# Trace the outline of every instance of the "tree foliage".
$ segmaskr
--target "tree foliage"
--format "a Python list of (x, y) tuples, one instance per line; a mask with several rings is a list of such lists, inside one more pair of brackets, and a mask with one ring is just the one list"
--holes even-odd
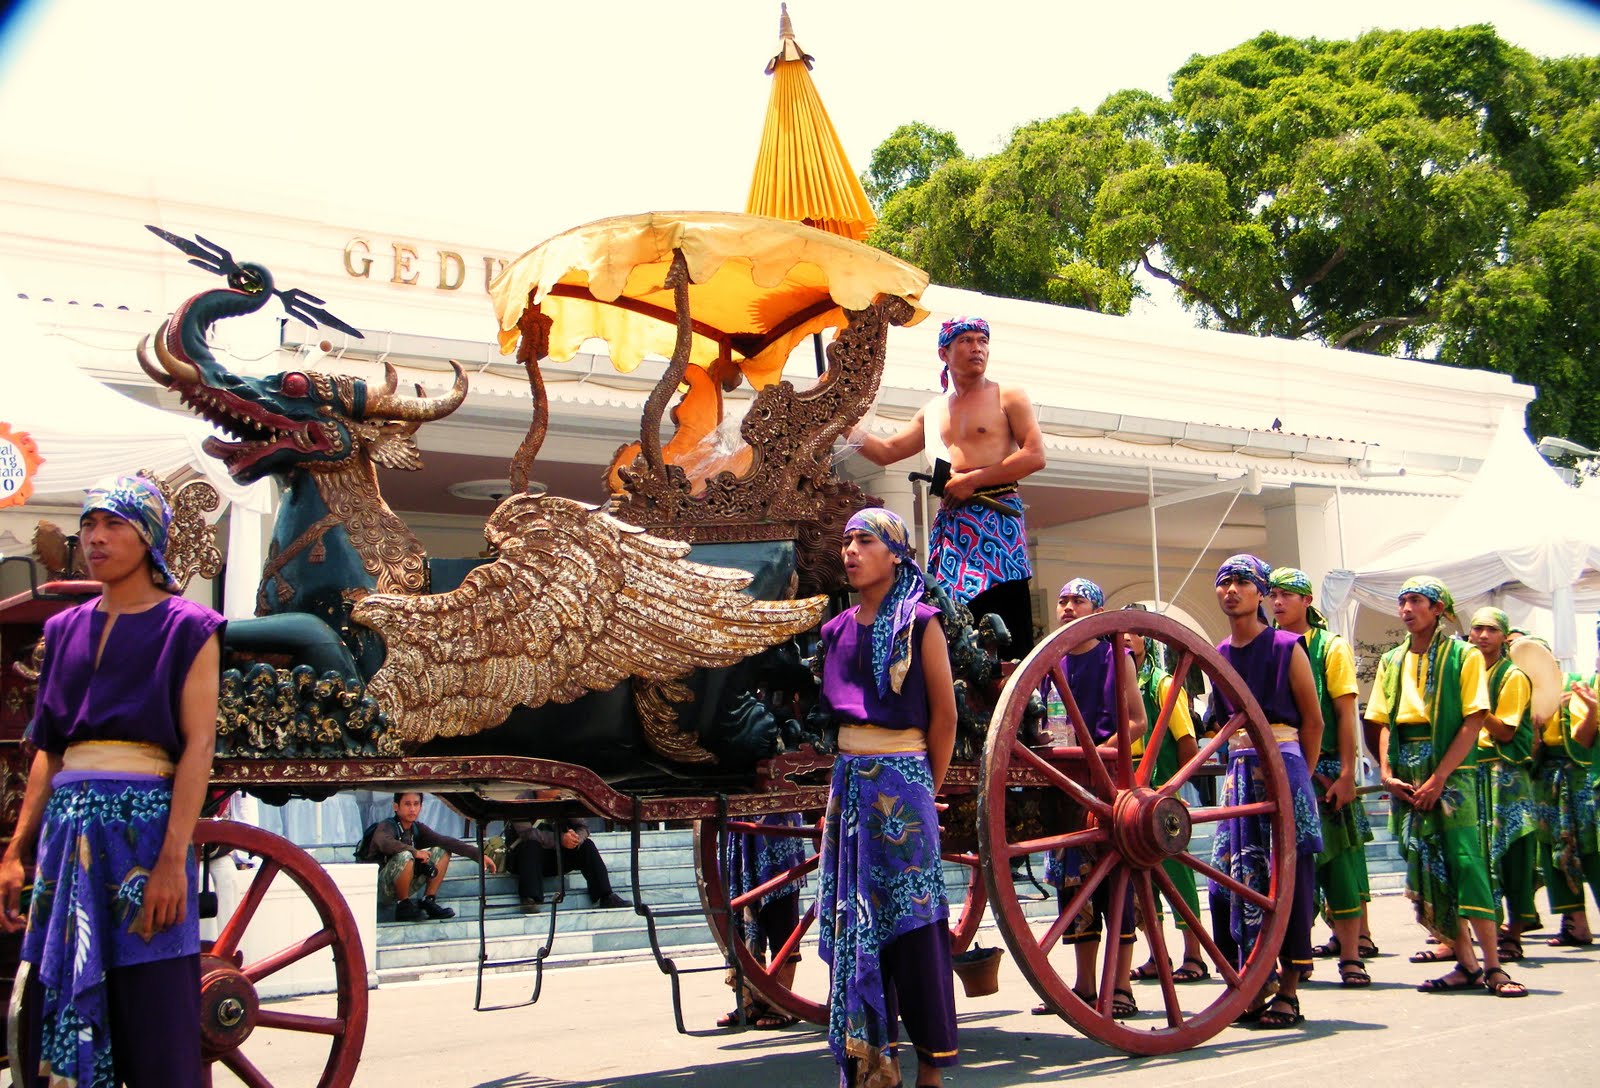
[(1447, 363), (1501, 370), (1541, 388), (1530, 423), (1590, 445), (1600, 444), (1600, 394), (1590, 391), (1600, 335), (1600, 309), (1590, 297), (1600, 256), (1600, 58), (1539, 59), (1480, 26), (1449, 30), (1374, 31), (1350, 42), (1262, 35), (1215, 56), (1194, 56), (1173, 75), (1167, 98), (1129, 89), (1112, 94), (1091, 114), (1076, 112), (1020, 126), (1003, 149), (985, 158), (908, 154), (884, 144), (886, 164), (909, 160), (930, 168), (886, 172), (875, 243), (926, 267), (937, 282), (1120, 314), (1137, 295), (1136, 269), (1168, 283), (1202, 325), (1253, 334), (1313, 339), (1337, 347), (1432, 357)]

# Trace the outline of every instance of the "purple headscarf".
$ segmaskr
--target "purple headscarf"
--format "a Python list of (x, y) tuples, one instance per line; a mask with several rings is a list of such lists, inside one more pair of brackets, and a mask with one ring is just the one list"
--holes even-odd
[[(987, 338), (990, 334), (990, 327), (987, 321), (981, 318), (972, 316), (956, 316), (942, 323), (938, 337), (938, 347), (941, 352), (950, 345), (957, 337), (966, 332), (978, 332)], [(941, 370), (940, 384), (942, 389), (947, 390), (949, 383), (948, 366)]]
[(873, 671), (879, 697), (886, 696), (891, 689), (898, 694), (910, 669), (912, 650), (911, 644), (916, 605), (921, 601), (925, 587), (923, 576), (911, 550), (907, 525), (898, 515), (884, 508), (867, 508), (853, 515), (845, 526), (844, 534), (859, 530), (868, 532), (883, 542), (891, 553), (900, 560), (891, 586), (879, 607), (871, 629), (871, 643)]

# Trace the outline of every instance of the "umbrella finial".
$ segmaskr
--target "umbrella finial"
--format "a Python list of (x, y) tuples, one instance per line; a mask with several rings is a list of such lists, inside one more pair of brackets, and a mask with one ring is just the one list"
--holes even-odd
[(792, 21), (787, 10), (787, 2), (780, 3), (780, 48), (778, 53), (769, 60), (765, 70), (766, 74), (771, 75), (779, 63), (790, 61), (803, 61), (809, 71), (814, 59), (799, 47), (795, 39)]

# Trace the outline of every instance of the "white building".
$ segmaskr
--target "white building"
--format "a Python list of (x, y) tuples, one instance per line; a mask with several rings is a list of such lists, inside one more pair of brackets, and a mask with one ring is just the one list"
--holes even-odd
[[(1036, 567), (1035, 618), (1049, 625), (1055, 588), (1069, 576), (1085, 575), (1105, 586), (1110, 606), (1157, 599), (1216, 641), (1223, 629), (1208, 579), (1222, 557), (1242, 550), (1304, 568), (1317, 580), (1334, 567), (1356, 567), (1409, 541), (1470, 480), (1502, 418), (1520, 423), (1533, 391), (1506, 376), (1116, 317), (935, 287), (922, 300), (934, 317), (911, 329), (894, 329), (875, 425), (881, 433), (896, 427), (937, 390), (936, 322), (953, 313), (979, 313), (993, 324), (991, 375), (1026, 388), (1037, 407), (1050, 463), (1023, 488)], [(422, 428), (423, 472), (382, 472), (385, 497), (435, 555), (474, 555), (491, 503), (451, 494), (452, 486), (502, 479), (530, 416), (522, 367), (498, 352), (486, 280), (539, 237), (438, 237), (426, 221), (331, 222), (303, 197), (243, 192), (226, 207), (145, 179), (12, 165), (0, 182), (0, 277), (49, 337), (49, 359), (3, 358), (5, 382), (49, 383), (54, 367), (75, 366), (134, 398), (181, 412), (138, 368), (133, 346), (187, 296), (217, 283), (142, 228), (151, 223), (183, 236), (198, 233), (272, 270), (280, 286), (303, 288), (367, 335), (359, 342), (285, 321), (276, 307), (217, 326), (217, 356), (235, 371), (254, 375), (306, 367), (376, 378), (385, 359), (409, 382), (441, 390), (452, 358), (469, 370), (471, 393), (454, 416)], [(619, 445), (637, 436), (640, 410), (660, 366), (618, 375), (601, 352), (546, 367), (554, 418), (535, 474), (553, 493), (601, 501), (601, 472)], [(39, 517), (74, 520), (80, 495), (56, 493), (0, 513), (0, 539), (28, 540)], [(851, 456), (843, 470), (908, 516), (915, 502), (904, 464), (887, 471)], [(228, 611), (247, 614), (258, 572), (229, 570)], [(1383, 617), (1365, 613), (1359, 637), (1377, 643), (1390, 627)], [(809, 347), (791, 358), (789, 374), (799, 383), (815, 372)], [(0, 593), (17, 590), (18, 575), (1, 571)], [(233, 542), (266, 532), (256, 523)]]

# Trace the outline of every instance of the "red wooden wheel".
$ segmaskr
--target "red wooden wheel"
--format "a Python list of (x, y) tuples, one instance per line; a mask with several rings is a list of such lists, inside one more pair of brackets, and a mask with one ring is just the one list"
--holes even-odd
[[(1031, 652), (1007, 682), (993, 717), (984, 748), (978, 822), (982, 868), (998, 926), (1019, 967), (1045, 1002), (1085, 1035), (1133, 1054), (1154, 1055), (1189, 1049), (1216, 1034), (1241, 1014), (1272, 972), (1288, 920), (1295, 868), (1293, 815), (1283, 763), (1259, 706), (1221, 656), (1196, 633), (1169, 617), (1133, 610), (1096, 613), (1053, 633)], [(1143, 761), (1135, 769), (1121, 685), (1117, 685), (1118, 737), (1102, 746), (1078, 741), (1050, 748), (1028, 748), (1017, 733), (1029, 696), (1045, 682), (1061, 693), (1076, 739), (1089, 736), (1059, 664), (1069, 648), (1086, 640), (1121, 633), (1157, 639), (1177, 653), (1172, 695), (1160, 709)], [(1119, 945), (1113, 940), (1101, 941), (1093, 1006), (1077, 997), (1058, 965), (1073, 958), (1059, 943), (1068, 926), (1101, 887), (1109, 888), (1108, 919), (1120, 919), (1131, 894), (1142, 918), (1154, 919), (1158, 891), (1171, 901), (1221, 972), (1223, 985), (1173, 985), (1175, 963), (1161, 926), (1151, 926), (1152, 956), (1158, 968), (1161, 1022), (1147, 1015), (1121, 1022), (1110, 1014)], [(1263, 914), (1261, 933), (1240, 971), (1223, 960), (1206, 924), (1183, 904), (1160, 864), (1169, 858), (1247, 897)], [(1261, 895), (1185, 852), (1193, 825), (1248, 815), (1271, 816), (1273, 869), (1269, 891)], [(1235, 716), (1158, 790), (1148, 785), (1178, 692), (1196, 667), (1243, 712)], [(1036, 930), (1024, 915), (1009, 873), (1009, 862), (1018, 856), (1069, 847), (1088, 848), (1095, 863), (1058, 915)], [(1191, 810), (1177, 793), (1201, 765), (1242, 731), (1261, 756), (1265, 800), (1258, 803)], [(1007, 802), (1017, 785), (1029, 786), (1079, 816), (1044, 833), (1007, 827)]]
[[(803, 828), (773, 828), (753, 819), (731, 819), (723, 823), (709, 819), (695, 823), (695, 851), (697, 878), (703, 908), (715, 940), (725, 957), (728, 953), (724, 910), (730, 907), (728, 887), (721, 859), (727, 856), (727, 836), (738, 833), (804, 839), (808, 844), (805, 861), (760, 886), (734, 898), (731, 909), (737, 913), (776, 888), (791, 885), (816, 872), (821, 834), (814, 820)], [(758, 959), (741, 939), (732, 942), (742, 971), (752, 988), (774, 1009), (819, 1025), (827, 1024), (826, 973), (818, 984), (815, 973), (791, 986), (779, 978), (777, 967), (791, 953), (809, 945), (807, 956), (817, 955), (813, 929), (817, 914), (813, 896), (802, 895), (803, 908), (798, 926), (769, 964)], [(947, 854), (945, 860), (964, 865), (969, 873), (961, 912), (951, 920), (952, 953), (964, 951), (972, 941), (983, 916), (986, 894), (976, 854)], [(822, 991), (814, 998), (803, 992), (808, 981)]]
[[(301, 1032), (329, 1037), (329, 1053), (317, 1085), (321, 1088), (346, 1088), (353, 1080), (363, 1047), (368, 1010), (365, 959), (358, 930), (346, 902), (325, 870), (302, 850), (282, 837), (252, 826), (224, 820), (200, 820), (193, 837), (197, 848), (210, 847), (222, 855), (236, 851), (253, 856), (258, 863), (251, 881), (231, 916), (222, 920), (216, 941), (201, 943), (201, 1030), (203, 1052), (208, 1061), (206, 1083), (218, 1062), (250, 1088), (270, 1088), (271, 1082), (246, 1055), (242, 1046), (258, 1030)], [(295, 883), (315, 908), (319, 922), (318, 930), (277, 950), (245, 962), (239, 948), (272, 883), (282, 875)], [(337, 988), (332, 1016), (316, 1016), (261, 1007), (255, 988), (264, 978), (325, 949), (332, 952)]]

